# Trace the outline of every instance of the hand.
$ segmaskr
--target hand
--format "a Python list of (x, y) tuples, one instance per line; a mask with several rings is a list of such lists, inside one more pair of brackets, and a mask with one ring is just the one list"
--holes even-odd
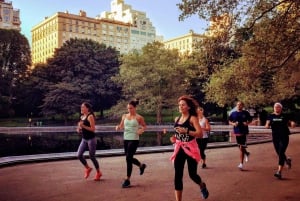
[(171, 143), (175, 143), (176, 141), (176, 137), (174, 135), (170, 137), (170, 139)]
[(176, 127), (175, 130), (177, 133), (182, 134), (188, 134), (188, 129), (183, 127)]
[(82, 132), (82, 128), (81, 127), (77, 127), (77, 129), (76, 129), (79, 134), (83, 133)]
[(138, 135), (140, 135), (144, 133), (144, 129), (143, 128), (139, 128), (137, 132)]
[(296, 124), (294, 121), (291, 121), (291, 128), (295, 128)]
[(79, 121), (78, 123), (78, 127), (82, 128), (83, 126), (83, 121)]

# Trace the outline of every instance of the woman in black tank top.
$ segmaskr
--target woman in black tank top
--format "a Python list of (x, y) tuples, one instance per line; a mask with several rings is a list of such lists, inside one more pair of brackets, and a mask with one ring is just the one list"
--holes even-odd
[(181, 134), (177, 132), (175, 134), (176, 139), (177, 139), (183, 142), (187, 142), (192, 140), (196, 138), (195, 137), (189, 134), (192, 131), (196, 131), (196, 130), (193, 125), (190, 124), (190, 122), (191, 114), (186, 120), (186, 121), (182, 123), (183, 124), (178, 123), (180, 119), (181, 118), (176, 119), (178, 120), (176, 121), (174, 126), (175, 130), (180, 127), (184, 129), (189, 131), (188, 134)]
[(83, 154), (88, 147), (89, 150), (89, 154), (90, 158), (92, 161), (96, 170), (96, 174), (94, 178), (95, 181), (99, 181), (102, 174), (99, 167), (99, 164), (96, 158), (95, 154), (96, 152), (97, 140), (95, 136), (95, 118), (94, 114), (92, 110), (92, 106), (88, 103), (84, 102), (81, 106), (81, 114), (80, 120), (78, 124), (77, 132), (82, 135), (82, 139), (80, 144), (78, 148), (77, 154), (78, 158), (85, 168), (85, 173), (84, 178), (88, 178), (92, 170), (92, 169), (88, 164)]
[(197, 166), (200, 159), (200, 154), (198, 146), (196, 139), (197, 137), (202, 138), (202, 130), (199, 123), (197, 115), (197, 110), (198, 104), (196, 100), (188, 96), (181, 96), (178, 100), (178, 106), (181, 116), (175, 118), (175, 122), (174, 126), (175, 132), (174, 136), (171, 137), (171, 140), (174, 144), (174, 151), (171, 157), (171, 159), (174, 163), (175, 174), (174, 179), (175, 191), (175, 195), (176, 201), (182, 201), (183, 179), (183, 175), (185, 163), (187, 160), (189, 174), (190, 178), (197, 184), (198, 184), (203, 198), (206, 199), (209, 194), (205, 184), (197, 173)]

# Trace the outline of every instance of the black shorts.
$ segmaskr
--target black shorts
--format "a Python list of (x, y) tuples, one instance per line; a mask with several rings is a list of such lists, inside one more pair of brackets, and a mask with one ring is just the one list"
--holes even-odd
[(247, 136), (245, 135), (237, 135), (236, 137), (236, 141), (238, 145), (245, 146), (247, 146), (246, 143)]

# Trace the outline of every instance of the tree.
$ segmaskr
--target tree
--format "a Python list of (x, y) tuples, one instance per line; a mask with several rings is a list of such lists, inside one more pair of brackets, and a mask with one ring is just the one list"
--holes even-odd
[(43, 100), (45, 95), (49, 90), (48, 89), (49, 85), (51, 85), (51, 77), (48, 76), (48, 71), (47, 64), (37, 64), (34, 68), (29, 71), (27, 75), (22, 82), (22, 86), (18, 91), (18, 100), (22, 100), (17, 102), (16, 106), (15, 106), (17, 114), (21, 116), (29, 116), (27, 117), (36, 116), (41, 116), (41, 110), (40, 106), (43, 104)]
[(79, 111), (79, 106), (83, 101), (87, 101), (91, 103), (95, 111), (99, 111), (105, 109), (115, 103), (119, 96), (119, 88), (110, 80), (112, 76), (116, 74), (119, 66), (118, 53), (115, 49), (88, 39), (71, 39), (56, 51), (54, 57), (48, 60), (47, 71), (48, 78), (47, 83), (49, 83), (48, 90), (43, 101), (42, 110), (43, 113), (49, 115), (58, 114), (63, 115), (66, 121), (69, 115)]
[(30, 47), (28, 41), (25, 36), (21, 34), (16, 30), (10, 30), (0, 29), (0, 86), (1, 84), (0, 93), (0, 112), (1, 116), (14, 115), (15, 112), (13, 108), (14, 101), (19, 99), (18, 98), (17, 90), (21, 85), (22, 80), (25, 76), (25, 74), (31, 64), (31, 58)]
[(233, 21), (232, 26), (238, 28), (231, 37), (228, 37), (228, 44), (236, 50), (241, 56), (223, 66), (214, 72), (207, 85), (205, 92), (209, 101), (215, 101), (219, 104), (230, 103), (236, 99), (242, 99), (245, 103), (253, 106), (258, 105), (269, 104), (275, 101), (299, 98), (299, 73), (300, 23), (299, 8), (300, 10), (300, 1), (289, 0), (271, 1), (265, 0), (259, 1), (255, 0), (245, 1), (240, 1), (236, 0), (230, 1), (215, 0), (203, 1), (188, 1), (178, 4), (181, 11), (180, 19), (182, 20), (190, 15), (197, 13), (201, 18), (208, 19), (221, 15), (225, 13), (230, 13)]
[(163, 44), (159, 42), (148, 43), (143, 49), (141, 53), (135, 52), (125, 55), (121, 59), (122, 64), (120, 67), (120, 71), (118, 75), (114, 77), (115, 82), (123, 86), (122, 87), (123, 93), (125, 100), (136, 98), (140, 100), (143, 104), (143, 111), (156, 111), (156, 120), (159, 125), (162, 121), (162, 108), (172, 107), (175, 105), (177, 98), (185, 92), (185, 70), (181, 64), (177, 50), (169, 50), (165, 49)]

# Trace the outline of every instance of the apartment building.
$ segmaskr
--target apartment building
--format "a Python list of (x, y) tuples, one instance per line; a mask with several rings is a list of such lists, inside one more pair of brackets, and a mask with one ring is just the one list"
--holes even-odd
[(0, 1), (0, 28), (3, 29), (14, 29), (20, 31), (21, 31), (21, 28), (20, 13), (19, 9), (14, 9), (11, 1), (1, 0)]
[(53, 56), (55, 49), (61, 47), (64, 42), (72, 38), (82, 38), (91, 39), (96, 41), (116, 48), (121, 54), (125, 54), (132, 50), (139, 50), (148, 43), (150, 43), (154, 41), (156, 37), (155, 29), (150, 21), (144, 12), (137, 11), (132, 9), (131, 6), (124, 4), (124, 1), (120, 0), (113, 0), (111, 3), (111, 12), (103, 12), (95, 18), (87, 17), (86, 12), (81, 10), (78, 15), (69, 13), (68, 11), (64, 12), (56, 12), (52, 17), (47, 17), (40, 23), (32, 28), (32, 60), (33, 64), (41, 63), (45, 63), (47, 59)]
[(195, 49), (195, 45), (202, 40), (205, 36), (201, 34), (194, 33), (193, 29), (192, 31), (191, 29), (187, 34), (173, 38), (169, 40), (164, 41), (165, 48), (170, 49), (177, 49), (181, 55), (186, 54), (191, 54)]
[(124, 3), (124, 0), (112, 0), (111, 3), (111, 10), (110, 12), (106, 11), (102, 12), (98, 17), (98, 18), (103, 19), (109, 19), (122, 22), (131, 24), (130, 30), (130, 34), (129, 49), (132, 50), (136, 49), (139, 50), (148, 43), (152, 43), (156, 38), (156, 30), (149, 18), (147, 18), (146, 13), (132, 9), (132, 7), (131, 6)]
[(123, 54), (129, 51), (128, 47), (130, 34), (129, 30), (131, 25), (127, 23), (118, 22), (104, 19), (103, 20), (94, 18), (87, 17), (86, 12), (81, 10), (78, 15), (74, 14), (70, 14), (68, 11), (64, 12), (57, 12), (53, 16), (47, 17), (40, 23), (32, 28), (32, 58), (33, 64), (41, 63), (45, 63), (48, 58), (53, 56), (55, 49), (61, 47), (63, 43), (72, 38), (78, 38), (89, 39), (114, 47)]

